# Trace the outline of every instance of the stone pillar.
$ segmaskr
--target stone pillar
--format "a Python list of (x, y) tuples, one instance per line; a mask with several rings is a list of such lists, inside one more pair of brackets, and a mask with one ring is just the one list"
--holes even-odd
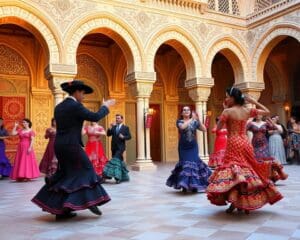
[[(213, 78), (195, 78), (193, 79), (186, 80), (185, 85), (189, 92), (189, 95), (194, 102), (195, 102), (196, 112), (199, 114), (201, 122), (204, 122), (207, 115), (207, 102), (211, 91), (211, 87), (215, 84)], [(200, 157), (203, 161), (208, 162), (209, 157), (208, 148), (207, 132), (197, 131), (197, 137), (199, 148), (199, 153)]]
[(45, 75), (48, 80), (48, 83), (49, 87), (52, 91), (54, 98), (54, 104), (55, 106), (60, 103), (64, 99), (65, 93), (61, 88), (60, 86), (63, 82), (72, 81), (76, 75), (77, 71), (77, 69), (76, 65), (53, 64), (52, 64), (51, 64), (46, 67), (45, 71)]
[(145, 120), (146, 114), (149, 109), (149, 100), (153, 87), (153, 85), (156, 79), (156, 72), (133, 72), (126, 77), (126, 82), (128, 83), (132, 96), (135, 96), (137, 104), (137, 110), (136, 114), (137, 124), (137, 156), (136, 163), (132, 166), (132, 170), (140, 171), (146, 169), (154, 169), (157, 167), (153, 163), (151, 158), (150, 145), (150, 130), (145, 128)]

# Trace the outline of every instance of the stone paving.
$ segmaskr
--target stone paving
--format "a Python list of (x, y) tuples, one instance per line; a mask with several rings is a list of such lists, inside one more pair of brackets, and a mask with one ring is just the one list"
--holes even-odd
[(300, 238), (300, 165), (285, 166), (285, 170), (289, 175), (289, 179), (276, 184), (285, 198), (273, 206), (268, 205), (247, 215), (241, 213), (225, 214), (226, 207), (218, 207), (210, 204), (204, 193), (182, 193), (165, 186), (165, 181), (174, 165), (160, 165), (156, 171), (130, 172), (131, 181), (117, 185), (111, 181), (103, 185), (113, 200), (101, 207), (103, 214), (100, 218), (87, 211), (78, 211), (78, 217), (64, 221), (56, 222), (54, 216), (42, 211), (29, 201), (43, 184), (43, 178), (30, 182), (18, 183), (5, 179), (0, 181), (0, 239), (7, 240), (31, 239), (36, 240), (56, 239), (73, 240), (80, 239), (123, 240), (127, 239), (138, 240), (208, 240), (216, 239), (225, 240), (295, 240)]

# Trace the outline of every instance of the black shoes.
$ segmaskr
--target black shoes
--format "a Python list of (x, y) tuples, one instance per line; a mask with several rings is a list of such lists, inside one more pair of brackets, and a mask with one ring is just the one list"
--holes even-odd
[(77, 214), (73, 212), (66, 212), (68, 213), (61, 214), (57, 214), (56, 216), (56, 220), (62, 220), (72, 218), (76, 216), (77, 216)]
[(120, 184), (121, 182), (121, 180), (116, 178), (115, 181), (116, 179), (116, 184)]
[(97, 206), (92, 206), (88, 208), (90, 211), (96, 215), (100, 216), (101, 214), (102, 216), (102, 213), (98, 208)]

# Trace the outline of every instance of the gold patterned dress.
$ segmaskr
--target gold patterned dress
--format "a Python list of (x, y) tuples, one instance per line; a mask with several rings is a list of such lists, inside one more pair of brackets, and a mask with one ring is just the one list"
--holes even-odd
[[(256, 161), (253, 148), (246, 135), (246, 120), (235, 120), (222, 115), (220, 121), (227, 125), (228, 134), (227, 145), (223, 165), (217, 168), (211, 176), (209, 180), (209, 184), (207, 188), (207, 196), (211, 203), (217, 205), (225, 205), (228, 203), (233, 203), (236, 208), (244, 210), (254, 210), (259, 208), (268, 203), (273, 204), (283, 198), (274, 185), (269, 179), (269, 174), (271, 166), (270, 164), (261, 164)], [(255, 117), (257, 113), (256, 109), (251, 109), (250, 113), (250, 117)]]

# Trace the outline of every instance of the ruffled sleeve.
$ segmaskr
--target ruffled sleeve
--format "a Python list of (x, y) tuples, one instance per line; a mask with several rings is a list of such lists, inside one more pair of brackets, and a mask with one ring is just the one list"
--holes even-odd
[(251, 108), (250, 111), (250, 117), (256, 117), (258, 114), (258, 110), (254, 108)]
[(30, 137), (35, 137), (35, 132), (34, 131), (30, 131)]
[(228, 118), (228, 116), (224, 114), (223, 114), (219, 117), (219, 121), (224, 124), (227, 122)]
[(183, 124), (183, 120), (177, 120), (176, 123), (176, 127), (180, 129), (179, 126)]

